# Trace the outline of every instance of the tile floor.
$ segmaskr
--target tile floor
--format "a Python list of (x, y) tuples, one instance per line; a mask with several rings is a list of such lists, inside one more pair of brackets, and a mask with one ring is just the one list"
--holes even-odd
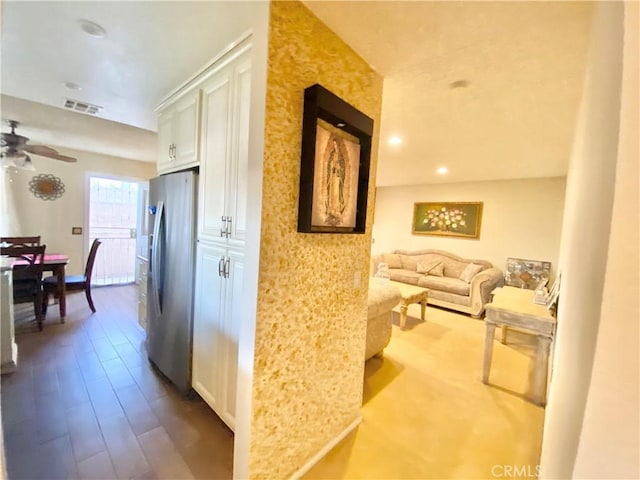
[[(82, 293), (68, 296), (67, 322), (60, 325), (57, 306), (50, 306), (42, 333), (34, 330), (31, 324), (19, 324), (16, 339), (19, 346), (19, 368), (17, 372), (2, 376), (1, 391), (2, 415), (8, 477), (12, 480), (115, 478), (134, 479), (227, 479), (232, 477), (233, 434), (202, 400), (183, 400), (151, 367), (146, 357), (143, 331), (137, 324), (137, 290), (135, 286), (95, 288), (93, 297), (98, 311), (92, 315)], [(18, 309), (17, 316), (26, 314)]]

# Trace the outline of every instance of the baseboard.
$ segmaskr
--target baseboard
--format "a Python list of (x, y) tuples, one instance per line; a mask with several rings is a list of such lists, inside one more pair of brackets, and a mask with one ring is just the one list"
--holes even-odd
[(331, 440), (298, 470), (290, 477), (290, 480), (298, 480), (305, 474), (327, 454), (332, 449), (359, 425), (362, 421), (362, 417), (358, 416), (354, 421), (335, 437)]

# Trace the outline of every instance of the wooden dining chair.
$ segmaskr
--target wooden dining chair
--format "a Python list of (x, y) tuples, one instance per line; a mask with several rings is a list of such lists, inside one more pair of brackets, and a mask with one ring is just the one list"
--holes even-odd
[(7, 246), (39, 246), (41, 238), (40, 236), (24, 236), (22, 237), (0, 237), (0, 244)]
[[(95, 239), (91, 246), (85, 269), (84, 275), (66, 275), (64, 280), (66, 292), (84, 290), (90, 309), (95, 313), (96, 311), (91, 295), (91, 276), (98, 248), (102, 242), (98, 239)], [(58, 291), (57, 276), (52, 276), (44, 279), (42, 283), (43, 289), (42, 310), (43, 314), (46, 314), (49, 299), (49, 295), (53, 294), (55, 299), (59, 296)]]
[(20, 303), (33, 302), (35, 316), (39, 330), (42, 330), (42, 325), (44, 318), (44, 314), (41, 307), (43, 299), (42, 278), (42, 267), (45, 253), (46, 245), (38, 246), (26, 246), (12, 245), (14, 246), (0, 247), (0, 254), (15, 258), (20, 264), (13, 266), (13, 299), (14, 303)]

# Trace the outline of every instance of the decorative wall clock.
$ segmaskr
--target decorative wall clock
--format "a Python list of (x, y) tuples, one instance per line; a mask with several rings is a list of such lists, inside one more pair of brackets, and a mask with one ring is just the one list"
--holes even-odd
[(37, 197), (43, 200), (54, 200), (62, 196), (65, 191), (65, 186), (61, 179), (51, 174), (41, 174), (33, 177), (29, 184), (30, 191)]

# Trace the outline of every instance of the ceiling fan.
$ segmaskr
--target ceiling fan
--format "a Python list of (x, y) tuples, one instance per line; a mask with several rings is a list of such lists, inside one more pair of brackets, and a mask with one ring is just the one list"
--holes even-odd
[(31, 145), (27, 144), (28, 138), (15, 133), (15, 130), (20, 123), (12, 119), (7, 122), (11, 129), (11, 133), (1, 133), (2, 150), (1, 157), (3, 165), (35, 170), (27, 152), (32, 154), (54, 159), (72, 163), (77, 162), (76, 158), (71, 157), (60, 154), (54, 149), (50, 147), (42, 145)]

